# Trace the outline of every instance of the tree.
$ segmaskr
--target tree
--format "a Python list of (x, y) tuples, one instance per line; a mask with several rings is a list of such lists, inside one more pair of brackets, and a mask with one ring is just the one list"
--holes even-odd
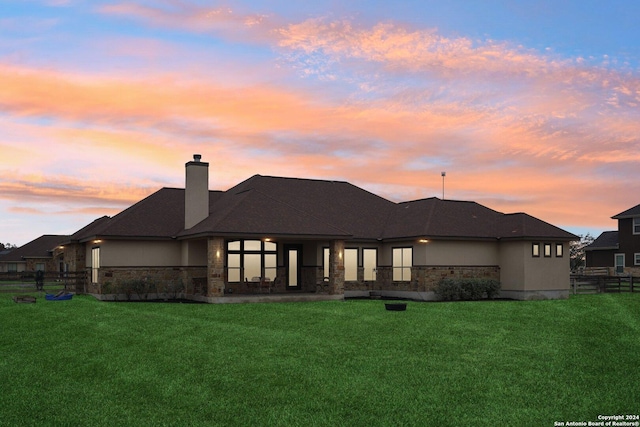
[(585, 235), (580, 235), (580, 240), (570, 242), (570, 266), (572, 272), (582, 267), (586, 266), (585, 248), (592, 243), (595, 239), (589, 232)]
[(1, 243), (0, 244), (0, 251), (9, 250), (17, 248), (17, 246), (10, 243), (5, 243), (7, 244)]

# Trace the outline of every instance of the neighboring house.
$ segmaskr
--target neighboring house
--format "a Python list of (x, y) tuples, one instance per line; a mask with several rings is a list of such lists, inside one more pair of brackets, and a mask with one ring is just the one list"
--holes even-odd
[(44, 235), (22, 246), (0, 255), (0, 273), (15, 273), (40, 271), (51, 272), (58, 272), (65, 271), (61, 259), (56, 259), (53, 254), (57, 247), (63, 242), (69, 239), (69, 236), (61, 235)]
[(607, 267), (610, 274), (640, 274), (640, 204), (633, 207), (612, 217), (618, 221), (618, 231), (608, 231), (604, 232), (588, 246), (585, 249), (587, 269), (592, 268), (596, 268)]
[(117, 283), (136, 278), (163, 283), (185, 283), (185, 297), (212, 302), (228, 302), (238, 295), (266, 292), (284, 295), (316, 294), (324, 298), (367, 296), (373, 291), (392, 296), (433, 300), (433, 288), (443, 278), (475, 277), (496, 279), (502, 283), (502, 296), (519, 299), (568, 297), (569, 291), (569, 242), (579, 237), (524, 213), (503, 214), (473, 202), (445, 200), (431, 198), (401, 203), (394, 203), (346, 182), (274, 177), (256, 175), (226, 191), (209, 191), (209, 165), (196, 156), (186, 166), (186, 189), (163, 188), (113, 217), (102, 217), (70, 236), (59, 253), (70, 270), (90, 269), (89, 293), (109, 293)]

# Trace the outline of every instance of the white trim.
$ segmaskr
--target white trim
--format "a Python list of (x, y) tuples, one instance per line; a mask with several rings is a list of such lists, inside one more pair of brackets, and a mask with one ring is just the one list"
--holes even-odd
[[(640, 217), (634, 217), (632, 220), (632, 234), (635, 235), (640, 235)], [(638, 229), (636, 232), (636, 227), (638, 227)]]
[(640, 265), (640, 253), (634, 253), (634, 265)]
[[(614, 271), (616, 274), (620, 274), (624, 272), (624, 268), (626, 264), (625, 254), (623, 253), (615, 253), (614, 256)], [(617, 263), (618, 259), (618, 255), (622, 257), (622, 264), (621, 266)], [(618, 267), (622, 267), (622, 271), (618, 271)]]

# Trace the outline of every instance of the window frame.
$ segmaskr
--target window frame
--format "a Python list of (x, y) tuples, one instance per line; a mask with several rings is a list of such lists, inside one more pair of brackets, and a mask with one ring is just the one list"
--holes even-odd
[(555, 256), (558, 258), (562, 258), (564, 255), (564, 245), (561, 243), (556, 243), (555, 246), (556, 250), (555, 251)]
[(100, 267), (101, 255), (100, 246), (96, 246), (91, 248), (91, 282), (94, 284), (99, 284), (99, 271)]
[[(344, 277), (345, 282), (353, 282), (358, 281), (359, 254), (359, 248), (349, 247), (351, 248), (344, 248), (343, 259), (344, 269), (345, 279)], [(348, 250), (351, 255), (355, 250), (355, 265), (347, 267), (347, 258), (348, 260), (347, 254)], [(347, 276), (348, 272), (352, 274), (355, 273), (355, 278), (350, 278), (354, 276)], [(355, 272), (350, 270), (355, 269)]]
[[(392, 247), (392, 282), (410, 282), (412, 273), (413, 261), (413, 246), (403, 246), (399, 247)], [(396, 249), (401, 251), (401, 265), (397, 266), (395, 263), (396, 258), (395, 253)], [(410, 249), (410, 256), (409, 265), (405, 264), (405, 251)], [(405, 270), (408, 269), (408, 273), (409, 277), (405, 279)], [(397, 271), (400, 271), (400, 276), (398, 280)]]
[(640, 266), (640, 253), (634, 253), (634, 265), (638, 266), (639, 264)]
[[(251, 256), (260, 255), (260, 276), (261, 280), (267, 277), (271, 280), (275, 279), (277, 274), (278, 262), (278, 244), (275, 242), (256, 239), (234, 239), (225, 241), (226, 252), (225, 250), (225, 266), (227, 279), (227, 283), (240, 283), (250, 279), (246, 274), (245, 260), (247, 256)], [(239, 267), (229, 267), (229, 255), (237, 255), (239, 258)], [(275, 255), (275, 266), (266, 266), (267, 256), (271, 256)], [(230, 280), (232, 270), (237, 271), (239, 280)], [(275, 270), (274, 277), (267, 276), (267, 270)], [(260, 249), (254, 249), (252, 245), (256, 242), (260, 242)], [(246, 249), (245, 242), (250, 242), (250, 249)], [(267, 249), (266, 245), (274, 245), (272, 249)]]
[(634, 217), (632, 220), (632, 229), (633, 235), (639, 235), (640, 233), (640, 217)]
[[(371, 281), (373, 282), (377, 280), (378, 256), (378, 248), (362, 248), (362, 265), (364, 274), (362, 279), (365, 281)], [(374, 258), (374, 267), (368, 275), (367, 269), (366, 260), (366, 253), (370, 253), (372, 252), (375, 254), (373, 260)]]
[(532, 243), (532, 257), (539, 258), (540, 256), (540, 243)]
[(544, 243), (543, 248), (543, 256), (546, 258), (550, 258), (552, 255), (551, 247), (551, 243)]

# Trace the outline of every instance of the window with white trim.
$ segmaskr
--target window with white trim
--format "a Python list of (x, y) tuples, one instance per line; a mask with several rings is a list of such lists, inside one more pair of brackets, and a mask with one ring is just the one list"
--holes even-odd
[(635, 253), (634, 256), (634, 265), (640, 265), (640, 253)]
[(411, 281), (412, 253), (412, 247), (405, 247), (403, 248), (393, 248), (392, 266), (393, 274), (393, 281)]
[(640, 234), (640, 217), (634, 217), (633, 220), (633, 234)]

